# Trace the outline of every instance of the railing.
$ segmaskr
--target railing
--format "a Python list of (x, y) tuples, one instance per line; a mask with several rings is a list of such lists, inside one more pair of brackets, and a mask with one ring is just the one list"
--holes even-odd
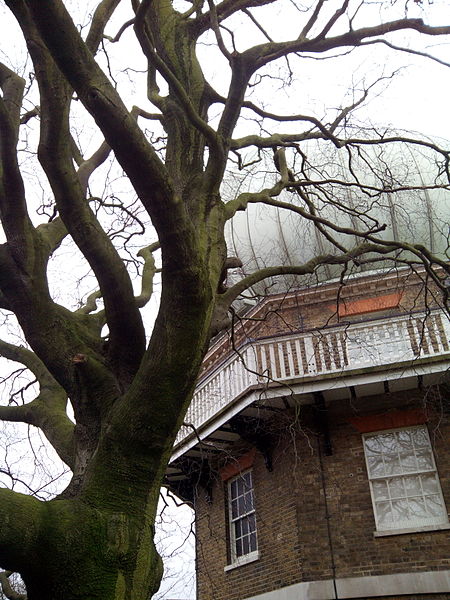
[[(330, 374), (342, 374), (348, 371), (406, 362), (447, 353), (450, 349), (450, 324), (441, 311), (426, 314), (418, 314), (342, 326), (250, 342), (244, 346), (198, 384), (185, 420), (198, 429), (252, 387), (287, 382), (298, 379)], [(192, 432), (191, 427), (183, 426), (176, 439), (176, 445)]]

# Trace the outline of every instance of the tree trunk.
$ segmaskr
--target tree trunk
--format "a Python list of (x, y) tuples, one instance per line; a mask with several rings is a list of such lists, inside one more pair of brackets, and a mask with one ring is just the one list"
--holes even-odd
[(139, 498), (129, 504), (127, 512), (117, 512), (93, 509), (79, 500), (55, 500), (48, 503), (42, 508), (42, 516), (34, 554), (30, 559), (28, 567), (21, 572), (27, 587), (28, 600), (148, 600), (158, 590), (162, 574), (162, 563), (153, 543), (153, 521), (158, 495), (152, 492), (145, 508)]

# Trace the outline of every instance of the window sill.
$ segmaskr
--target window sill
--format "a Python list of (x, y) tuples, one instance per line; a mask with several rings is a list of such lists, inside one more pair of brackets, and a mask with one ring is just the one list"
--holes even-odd
[(417, 533), (432, 532), (430, 531), (450, 530), (450, 525), (448, 522), (447, 524), (435, 525), (431, 525), (419, 527), (393, 530), (376, 531), (373, 533), (374, 537), (385, 537), (389, 536), (406, 534)]
[(260, 558), (260, 551), (254, 551), (244, 556), (240, 557), (230, 564), (224, 567), (224, 571), (227, 572), (234, 569), (257, 560)]

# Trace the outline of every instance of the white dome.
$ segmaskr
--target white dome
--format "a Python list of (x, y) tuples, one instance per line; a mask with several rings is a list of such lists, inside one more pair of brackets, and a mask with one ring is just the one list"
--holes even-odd
[[(316, 214), (340, 228), (364, 231), (371, 227), (384, 225), (385, 229), (374, 234), (378, 239), (399, 241), (411, 244), (422, 244), (441, 259), (448, 260), (450, 203), (448, 191), (440, 189), (404, 190), (389, 194), (366, 194), (356, 187), (347, 187), (330, 184), (325, 189), (327, 195), (311, 195), (316, 208)], [(288, 210), (264, 204), (250, 204), (246, 211), (238, 212), (228, 224), (226, 231), (228, 255), (239, 257), (243, 265), (239, 273), (231, 273), (229, 284), (238, 276), (239, 278), (263, 267), (270, 266), (303, 264), (315, 256), (322, 254), (338, 255), (342, 253), (314, 226), (312, 221)], [(273, 292), (304, 285), (301, 277), (285, 276), (257, 285), (253, 290), (256, 294), (265, 293), (269, 289)], [(363, 241), (359, 236), (327, 229), (338, 243), (349, 249)], [(319, 267), (315, 280), (327, 280), (337, 277), (342, 268), (337, 265)], [(285, 192), (278, 199), (308, 210), (306, 204), (296, 192)], [(388, 266), (393, 261), (362, 264), (358, 270), (378, 269)], [(415, 175), (408, 172), (409, 181), (414, 180), (422, 182), (422, 176), (416, 171)], [(411, 254), (403, 251), (402, 258), (412, 258)], [(396, 181), (395, 188), (405, 185)]]

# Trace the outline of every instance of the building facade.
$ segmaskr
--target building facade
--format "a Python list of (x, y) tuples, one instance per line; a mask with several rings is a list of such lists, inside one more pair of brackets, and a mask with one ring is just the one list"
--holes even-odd
[(211, 345), (186, 422), (178, 438), (167, 476), (168, 484), (180, 495), (194, 504), (196, 516), (198, 600), (334, 600), (352, 598), (405, 598), (442, 600), (450, 598), (450, 421), (450, 384), (447, 374), (450, 363), (450, 323), (439, 306), (438, 295), (424, 280), (424, 274), (398, 271), (362, 275), (346, 282), (334, 281), (264, 298), (235, 321), (234, 327)]

